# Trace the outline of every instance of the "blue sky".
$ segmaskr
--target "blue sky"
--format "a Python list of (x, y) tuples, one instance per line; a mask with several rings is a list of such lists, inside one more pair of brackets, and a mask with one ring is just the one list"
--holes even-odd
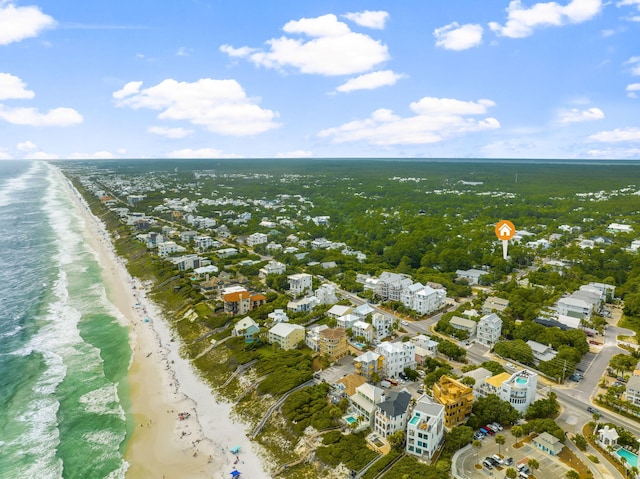
[(346, 0), (172, 0), (0, 1), (0, 158), (83, 158), (392, 157), (640, 159), (640, 0), (560, 0), (556, 2), (451, 0), (356, 1)]

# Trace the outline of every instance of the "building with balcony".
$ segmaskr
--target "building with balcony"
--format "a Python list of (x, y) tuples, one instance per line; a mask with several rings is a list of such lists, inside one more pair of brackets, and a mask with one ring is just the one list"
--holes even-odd
[(453, 427), (463, 423), (471, 415), (474, 397), (472, 388), (469, 387), (445, 375), (441, 377), (433, 387), (433, 398), (439, 403), (444, 406), (444, 423), (447, 428)]
[(289, 288), (289, 293), (294, 296), (299, 296), (312, 291), (312, 275), (305, 273), (301, 273), (288, 276)]
[(380, 354), (373, 351), (368, 351), (354, 359), (354, 370), (355, 374), (365, 377), (368, 381), (372, 381), (374, 373), (381, 377), (383, 375), (384, 357)]
[(476, 332), (477, 342), (491, 348), (497, 343), (501, 335), (502, 321), (495, 313), (491, 313), (482, 317), (477, 324)]
[(406, 429), (408, 412), (411, 401), (411, 394), (405, 390), (400, 391), (387, 391), (383, 401), (378, 404), (375, 412), (374, 425), (374, 431), (384, 438), (400, 430), (405, 431)]
[(423, 395), (418, 401), (407, 424), (406, 444), (405, 449), (406, 453), (413, 455), (425, 460), (430, 460), (443, 440), (444, 436), (444, 416), (445, 406), (434, 402), (427, 396)]
[(328, 357), (330, 361), (335, 361), (347, 355), (348, 351), (347, 346), (347, 342), (346, 331), (342, 328), (332, 328), (330, 329), (325, 329), (319, 332), (319, 353)]
[(299, 325), (282, 322), (277, 324), (270, 329), (268, 333), (268, 340), (270, 344), (278, 344), (282, 350), (287, 350), (295, 348), (299, 343), (304, 341), (305, 337), (305, 328)]
[(416, 363), (415, 358), (415, 346), (412, 342), (400, 343), (393, 343), (385, 341), (378, 345), (375, 351), (383, 356), (384, 356), (384, 372), (387, 377), (398, 377), (400, 373), (404, 371), (405, 368), (415, 368)]
[(509, 402), (515, 409), (524, 414), (529, 405), (535, 401), (537, 384), (537, 373), (524, 369), (511, 375), (509, 379), (503, 382), (500, 391), (500, 398), (505, 401)]

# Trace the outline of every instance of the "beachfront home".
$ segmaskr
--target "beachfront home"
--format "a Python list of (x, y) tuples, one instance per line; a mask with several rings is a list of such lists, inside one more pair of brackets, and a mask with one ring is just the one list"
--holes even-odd
[(375, 416), (375, 412), (378, 404), (384, 400), (384, 391), (380, 388), (370, 384), (366, 383), (357, 387), (354, 395), (350, 397), (350, 404), (356, 415), (362, 417), (362, 423), (372, 427)]
[(407, 422), (407, 417), (412, 397), (408, 391), (405, 389), (401, 391), (387, 391), (383, 401), (378, 404), (374, 414), (374, 431), (379, 435), (384, 438), (400, 430), (405, 431)]
[(295, 348), (299, 343), (304, 341), (305, 337), (305, 328), (300, 325), (282, 322), (277, 324), (270, 329), (268, 333), (268, 342), (271, 344), (278, 344), (282, 350), (287, 350)]
[(328, 329), (328, 325), (319, 325), (308, 329), (306, 332), (305, 344), (314, 351), (319, 352), (320, 332), (326, 329)]
[(329, 359), (329, 361), (335, 361), (348, 354), (346, 331), (342, 328), (323, 329), (319, 333), (319, 353)]
[(407, 424), (406, 444), (405, 449), (406, 453), (413, 455), (426, 460), (431, 459), (441, 443), (444, 437), (444, 415), (445, 407), (433, 401), (427, 396), (423, 395), (418, 401)]
[(244, 337), (246, 342), (251, 342), (256, 341), (259, 333), (259, 326), (252, 318), (247, 316), (239, 321), (235, 324), (232, 330), (232, 335), (238, 337)]

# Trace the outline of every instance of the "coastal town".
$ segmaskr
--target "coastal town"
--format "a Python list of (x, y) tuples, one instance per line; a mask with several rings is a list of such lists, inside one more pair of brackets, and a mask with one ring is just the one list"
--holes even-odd
[[(448, 217), (448, 243), (462, 250), (483, 249), (479, 263), (452, 251), (423, 250), (416, 262), (412, 259), (411, 225), (378, 194), (359, 186), (357, 176), (341, 178), (342, 187), (374, 222), (394, 231), (398, 243), (378, 249), (375, 231), (346, 231), (338, 200), (324, 210), (323, 181), (293, 173), (233, 172), (231, 168), (199, 168), (180, 175), (178, 171), (125, 173), (107, 164), (105, 168), (68, 165), (63, 169), (103, 223), (129, 271), (161, 307), (189, 359), (221, 401), (230, 401), (249, 438), (262, 446), (272, 477), (453, 477), (462, 479), (493, 477), (549, 477), (586, 478), (637, 477), (640, 430), (640, 352), (631, 318), (635, 313), (636, 292), (628, 288), (620, 271), (640, 249), (640, 235), (631, 217), (587, 216), (587, 206), (637, 195), (634, 186), (572, 194), (573, 214), (543, 227), (544, 217), (515, 230), (508, 259), (485, 217), (474, 223), (475, 210), (450, 216), (437, 211), (438, 200), (514, 202), (519, 194), (498, 190), (484, 181), (450, 180), (426, 191), (431, 202), (411, 213), (415, 218)], [(393, 176), (384, 181), (413, 188), (426, 182), (425, 178)], [(481, 239), (462, 243), (460, 227)], [(587, 271), (585, 257), (598, 258), (599, 266)], [(583, 274), (576, 274), (576, 264), (584, 265)], [(385, 262), (373, 263), (375, 254)]]

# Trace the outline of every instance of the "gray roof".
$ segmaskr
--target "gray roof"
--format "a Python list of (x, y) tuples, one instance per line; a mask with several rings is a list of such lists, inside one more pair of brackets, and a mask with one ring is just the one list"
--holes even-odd
[(411, 399), (411, 394), (408, 392), (403, 390), (398, 392), (394, 391), (389, 392), (386, 400), (377, 406), (389, 417), (395, 417), (403, 415), (407, 412)]

